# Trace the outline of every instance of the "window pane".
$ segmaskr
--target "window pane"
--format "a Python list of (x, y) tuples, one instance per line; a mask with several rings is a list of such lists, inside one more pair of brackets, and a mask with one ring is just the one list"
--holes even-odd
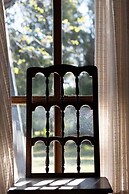
[(63, 63), (73, 64), (78, 66), (89, 65), (93, 65), (94, 63), (94, 38), (95, 34), (94, 29), (94, 0), (64, 0), (66, 1), (62, 1), (63, 6), (63, 19), (62, 23), (63, 37)]
[[(12, 76), (12, 95), (26, 95), (26, 70), (28, 67), (39, 66), (46, 66), (53, 65), (53, 13), (52, 0), (17, 0), (14, 5), (6, 10), (8, 31), (9, 31), (10, 43), (10, 47), (12, 58), (11, 70)], [(93, 65), (94, 63), (94, 0), (62, 0), (62, 6), (63, 10), (62, 19), (62, 29), (63, 63), (66, 63), (78, 66), (85, 65)], [(16, 165), (21, 173), (25, 172), (25, 165), (21, 166), (19, 159), (19, 154), (25, 157), (25, 144), (24, 140), (26, 133), (26, 106), (13, 106), (13, 113), (14, 141), (16, 145)], [(76, 112), (73, 107), (68, 107), (65, 111), (65, 136), (70, 135), (74, 135), (76, 126), (75, 118), (76, 116)], [(46, 121), (45, 111), (41, 114), (39, 110), (34, 116), (35, 120), (33, 122), (33, 137), (38, 136), (38, 133), (34, 133), (39, 130), (40, 134), (44, 136), (46, 129), (45, 127)], [(39, 154), (44, 155), (42, 145), (36, 145), (38, 146), (33, 148), (33, 153), (32, 157), (34, 157), (33, 170), (38, 172), (46, 159), (42, 158), (42, 163), (38, 155)], [(66, 164), (70, 164), (75, 171), (77, 164), (73, 165), (74, 161), (76, 164), (76, 146), (72, 141), (72, 151), (74, 149), (73, 156), (69, 148), (70, 142), (66, 146)], [(64, 79), (65, 81), (65, 95), (75, 94), (75, 81), (71, 74), (67, 74)], [(79, 95), (92, 95), (91, 87), (92, 83), (89, 77), (89, 86), (84, 86), (87, 78), (80, 75), (79, 89), (80, 91)], [(40, 90), (37, 86), (40, 82), (40, 76), (33, 81), (33, 95), (45, 95), (45, 86)], [(54, 108), (51, 108), (50, 113), (50, 136), (53, 136), (54, 132)], [(83, 118), (86, 122), (88, 126), (87, 118), (83, 116), (84, 109), (82, 108), (80, 112), (80, 120), (81, 136), (84, 132), (83, 123)], [(53, 95), (53, 75), (51, 75), (49, 87), (50, 91), (50, 95)], [(20, 148), (22, 151), (19, 150), (19, 144), (18, 140), (21, 136), (22, 133), (22, 143)], [(53, 164), (53, 158), (54, 154), (51, 154), (50, 165), (51, 167)], [(88, 114), (92, 120), (92, 111), (88, 108)], [(92, 146), (87, 149), (88, 154), (93, 151)], [(40, 119), (44, 121), (41, 125), (41, 120), (37, 125), (36, 121)], [(88, 93), (83, 93), (85, 88), (87, 87)], [(88, 128), (91, 134), (93, 129)], [(50, 149), (53, 151), (53, 142)], [(36, 149), (39, 153), (36, 156)], [(49, 171), (53, 172), (53, 168)], [(91, 123), (88, 124), (93, 128), (92, 127)], [(69, 172), (69, 169), (65, 170)]]
[(52, 0), (43, 0), (45, 1), (39, 0), (21, 0), (16, 2), (13, 6), (7, 9), (6, 13), (7, 17), (7, 25), (9, 33), (10, 42), (10, 46), (12, 61), (12, 73), (15, 75), (13, 80), (16, 85), (15, 91), (12, 95), (26, 95), (26, 70), (28, 67), (39, 66), (49, 66), (53, 64), (52, 54), (53, 40), (52, 31), (53, 27), (52, 10)]
[[(26, 176), (25, 175), (25, 170), (26, 164), (25, 155), (26, 143), (25, 145), (26, 128), (25, 120), (26, 118), (26, 106), (13, 105), (12, 108), (12, 116), (13, 132), (14, 150), (14, 179), (17, 180), (17, 178)], [(22, 161), (21, 159), (22, 157)]]

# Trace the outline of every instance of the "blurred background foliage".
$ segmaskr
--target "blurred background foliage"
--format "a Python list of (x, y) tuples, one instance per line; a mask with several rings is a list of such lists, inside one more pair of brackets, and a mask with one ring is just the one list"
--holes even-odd
[[(26, 68), (36, 66), (41, 66), (45, 67), (48, 66), (53, 65), (53, 13), (52, 0), (18, 0), (11, 6), (6, 9), (7, 25), (9, 33), (10, 41), (10, 48), (12, 57), (12, 61), (13, 65), (12, 67), (15, 78), (18, 95), (26, 95)], [(79, 66), (88, 65), (94, 65), (94, 39), (95, 35), (94, 26), (94, 0), (62, 0), (62, 46), (63, 54), (62, 52), (63, 63)], [(67, 94), (69, 94), (73, 89), (69, 85)], [(83, 83), (83, 87), (82, 92), (85, 88), (85, 83)]]

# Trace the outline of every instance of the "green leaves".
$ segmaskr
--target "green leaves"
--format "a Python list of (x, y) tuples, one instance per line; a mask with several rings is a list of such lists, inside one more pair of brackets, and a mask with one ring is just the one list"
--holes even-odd
[[(12, 54), (14, 70), (16, 77), (16, 81), (19, 94), (24, 95), (25, 91), (26, 69), (31, 66), (47, 66), (53, 64), (53, 47), (57, 45), (53, 45), (53, 9), (51, 0), (20, 0), (16, 1), (15, 5), (8, 9), (7, 10), (7, 20), (10, 39), (11, 50)], [(63, 63), (78, 65), (82, 65), (93, 64), (94, 52), (94, 26), (86, 27), (90, 22), (94, 24), (94, 0), (63, 0), (62, 3), (62, 51)], [(81, 11), (81, 7), (83, 7), (83, 11)]]

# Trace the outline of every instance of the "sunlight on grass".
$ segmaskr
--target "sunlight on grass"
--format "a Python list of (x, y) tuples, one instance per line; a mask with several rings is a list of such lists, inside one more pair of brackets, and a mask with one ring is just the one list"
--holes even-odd
[[(46, 151), (45, 146), (42, 142), (38, 143), (33, 147), (32, 167), (32, 172), (35, 173), (45, 173), (46, 163), (46, 157), (45, 159)], [(94, 172), (94, 146), (93, 146), (90, 144), (85, 144), (85, 143), (81, 145), (81, 151), (80, 155), (81, 165), (80, 163), (81, 168), (80, 172)], [(65, 172), (77, 172), (77, 155), (76, 148), (75, 144), (67, 144), (69, 145), (65, 147), (65, 162), (64, 166), (65, 168)], [(49, 172), (53, 173), (54, 171), (54, 157), (53, 153), (54, 149), (53, 148), (53, 144), (50, 145), (49, 156)]]
[[(42, 161), (45, 161), (45, 158), (38, 157), (34, 157), (33, 159), (32, 172), (35, 173), (45, 173), (45, 162)], [(94, 162), (92, 157), (88, 157), (90, 158), (85, 159), (87, 158), (81, 158), (81, 172), (94, 172)], [(76, 164), (72, 162), (76, 161), (76, 158), (71, 157), (71, 158), (69, 157), (68, 159), (69, 163), (67, 165), (67, 172), (76, 172)], [(54, 170), (54, 162), (51, 162), (49, 168), (49, 172), (52, 172), (53, 174)], [(52, 159), (54, 158), (50, 157), (50, 161), (54, 160)]]

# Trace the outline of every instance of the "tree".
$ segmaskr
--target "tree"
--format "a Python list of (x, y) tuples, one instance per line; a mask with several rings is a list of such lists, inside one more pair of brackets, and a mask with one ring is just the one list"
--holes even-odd
[[(83, 0), (73, 1), (71, 6), (70, 0), (65, 0), (67, 1), (63, 1), (64, 12), (63, 17), (63, 34), (64, 32), (63, 41), (63, 45), (64, 49), (63, 52), (63, 56), (65, 63), (76, 64), (74, 65), (80, 66), (89, 65), (93, 65), (94, 63), (94, 13), (94, 1), (92, 0), (91, 1), (87, 0), (88, 1)], [(88, 22), (91, 25), (87, 27)], [(88, 10), (86, 12), (86, 8), (87, 6)]]
[[(16, 79), (16, 83), (19, 95), (25, 95), (25, 81), (26, 79), (25, 74), (27, 67), (40, 66), (48, 66), (53, 64), (53, 39), (52, 32), (53, 26), (52, 21), (52, 4), (50, 0), (18, 0), (12, 7), (7, 9), (7, 21), (9, 32), (10, 38), (10, 42), (12, 54), (14, 71)], [(88, 1), (82, 0), (62, 0), (63, 13), (62, 26), (63, 42), (62, 40), (63, 48), (63, 62), (65, 63), (79, 65), (77, 66), (86, 65), (93, 65), (94, 57), (94, 21), (94, 17), (93, 0)], [(86, 16), (82, 13), (80, 7), (85, 4), (86, 1), (88, 9)], [(86, 20), (89, 20), (92, 26), (87, 29), (85, 27)]]

